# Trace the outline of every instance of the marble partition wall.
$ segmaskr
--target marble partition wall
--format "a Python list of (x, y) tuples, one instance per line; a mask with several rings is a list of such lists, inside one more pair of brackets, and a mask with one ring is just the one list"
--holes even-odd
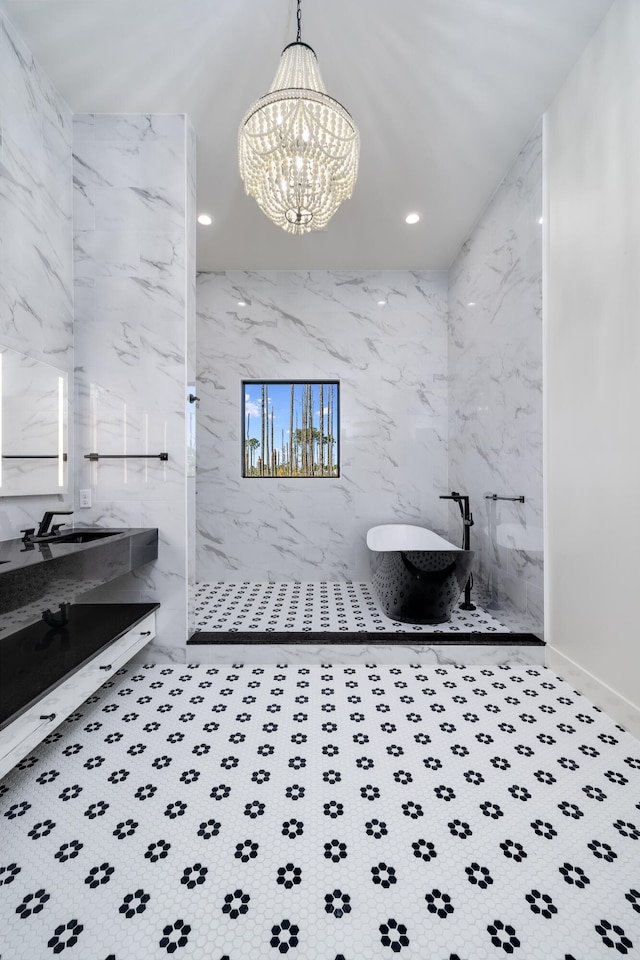
[[(188, 382), (193, 378), (195, 282), (194, 251), (195, 137), (184, 115), (75, 115), (74, 120), (74, 213), (76, 394), (78, 411), (76, 487), (91, 490), (92, 508), (77, 511), (77, 520), (102, 524), (159, 527), (158, 561), (90, 595), (94, 601), (160, 601), (157, 636), (144, 655), (151, 660), (184, 660), (187, 629), (187, 498), (185, 493), (188, 469), (186, 415)], [(91, 452), (110, 455), (168, 453), (168, 460), (127, 458), (91, 462), (84, 457)]]
[[(72, 114), (11, 24), (0, 11), (0, 347), (9, 348), (36, 361), (43, 361), (67, 375), (70, 384), (73, 372), (73, 265), (71, 248), (72, 226), (72, 175), (71, 162)], [(3, 496), (0, 487), (0, 540), (19, 536), (19, 529), (34, 525), (45, 509), (64, 508), (72, 499), (73, 494), (41, 496)], [(37, 430), (37, 411), (33, 411), (30, 424)], [(71, 397), (68, 422), (72, 429), (72, 401)], [(33, 461), (28, 470), (37, 470), (37, 461)], [(43, 424), (50, 414), (43, 410)]]
[[(447, 273), (394, 271), (344, 272), (207, 272), (198, 276), (198, 382), (197, 525), (197, 576), (200, 581), (269, 580), (366, 580), (370, 576), (365, 538), (368, 527), (389, 521), (423, 524), (444, 532), (447, 512), (437, 495), (447, 490)], [(241, 383), (242, 379), (339, 379), (341, 476), (336, 479), (242, 479), (241, 474)]]
[[(196, 134), (190, 123), (186, 130), (187, 142), (186, 239), (186, 372), (186, 386), (187, 398), (193, 398), (197, 396), (196, 373), (196, 235)], [(188, 595), (187, 610), (188, 622), (187, 635), (191, 635), (195, 629), (195, 616), (191, 599), (196, 587), (196, 449), (198, 400), (187, 399), (186, 410), (186, 530)]]
[[(533, 132), (449, 270), (449, 476), (450, 487), (470, 495), (475, 524), (471, 532), (472, 546), (476, 551), (476, 596), (505, 623), (543, 635), (542, 399), (542, 133), (540, 124)], [(486, 500), (486, 494), (526, 497), (524, 503)], [(450, 530), (459, 531), (461, 521), (455, 508), (450, 509)]]

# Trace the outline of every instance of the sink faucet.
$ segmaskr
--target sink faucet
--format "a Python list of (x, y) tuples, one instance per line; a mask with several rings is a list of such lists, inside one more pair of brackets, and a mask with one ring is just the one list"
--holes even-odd
[(36, 538), (47, 536), (50, 533), (49, 528), (53, 517), (57, 515), (69, 515), (73, 513), (73, 510), (68, 510), (66, 511), (46, 511), (40, 523), (36, 534)]

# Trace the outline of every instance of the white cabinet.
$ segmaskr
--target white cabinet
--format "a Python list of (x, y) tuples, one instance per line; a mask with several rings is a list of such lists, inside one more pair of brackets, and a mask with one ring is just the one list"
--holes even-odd
[(151, 613), (112, 643), (102, 649), (87, 663), (76, 671), (0, 731), (0, 779), (4, 776), (43, 739), (81, 704), (110, 676), (133, 657), (138, 651), (155, 637), (155, 611)]

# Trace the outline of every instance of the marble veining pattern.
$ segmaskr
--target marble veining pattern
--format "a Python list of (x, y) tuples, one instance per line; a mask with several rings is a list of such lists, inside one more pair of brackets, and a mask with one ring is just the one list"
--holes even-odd
[(118, 672), (37, 747), (0, 784), (3, 843), (0, 858), (2, 953), (12, 960), (43, 960), (60, 955), (69, 960), (203, 960), (251, 960), (286, 956), (288, 960), (468, 960), (556, 960), (637, 957), (640, 944), (640, 885), (638, 881), (640, 742), (545, 667), (382, 664), (373, 659), (366, 664), (270, 665), (135, 665)]
[[(76, 329), (76, 382), (78, 414), (76, 488), (92, 489), (93, 507), (82, 512), (83, 523), (159, 527), (159, 558), (155, 564), (93, 594), (95, 601), (161, 600), (155, 656), (183, 660), (187, 626), (187, 525), (185, 491), (187, 469), (186, 388), (193, 375), (194, 284), (195, 137), (185, 115), (90, 115), (74, 116), (74, 233)], [(92, 451), (104, 454), (169, 454), (169, 459), (87, 461), (83, 456)]]
[[(530, 665), (545, 665), (545, 647), (504, 642), (504, 633), (500, 643), (451, 642), (452, 635), (443, 636), (424, 638), (424, 642), (419, 642), (419, 638), (412, 637), (387, 643), (381, 642), (382, 634), (376, 642), (342, 643), (309, 643), (291, 642), (268, 643), (243, 642), (244, 636), (239, 634), (235, 643), (217, 642), (211, 645), (193, 645), (188, 648), (190, 657), (197, 651), (198, 662), (232, 664), (238, 662), (262, 664), (296, 664), (300, 666), (328, 663), (347, 665), (375, 663), (396, 664), (415, 664), (436, 666), (481, 664), (485, 666)], [(149, 661), (144, 651), (134, 659), (138, 662)]]
[[(197, 557), (198, 579), (357, 580), (368, 577), (368, 558), (364, 540), (368, 528), (378, 523), (400, 521), (446, 529), (446, 511), (437, 497), (447, 489), (447, 274), (381, 270), (359, 273), (313, 271), (309, 272), (229, 272), (198, 276), (198, 455)], [(241, 383), (243, 379), (336, 379), (340, 381), (341, 475), (338, 480), (255, 480), (241, 478)]]
[[(73, 267), (71, 248), (72, 220), (72, 174), (71, 163), (72, 117), (71, 112), (29, 50), (0, 10), (0, 341), (0, 345), (52, 365), (71, 378), (73, 367)], [(32, 526), (44, 503), (49, 505), (54, 498), (36, 499), (23, 494), (3, 499), (0, 511), (0, 539), (11, 539), (23, 527)], [(69, 423), (73, 423), (73, 403), (71, 397)]]
[[(479, 586), (485, 590), (493, 607), (515, 625), (522, 622), (542, 636), (543, 621), (542, 413), (542, 130), (537, 125), (449, 271), (449, 481), (452, 488), (469, 494), (476, 524), (471, 530), (472, 548), (476, 550), (476, 573)], [(525, 504), (485, 500), (486, 493), (510, 496), (525, 495)], [(451, 530), (458, 530), (459, 520), (456, 509), (450, 508)]]

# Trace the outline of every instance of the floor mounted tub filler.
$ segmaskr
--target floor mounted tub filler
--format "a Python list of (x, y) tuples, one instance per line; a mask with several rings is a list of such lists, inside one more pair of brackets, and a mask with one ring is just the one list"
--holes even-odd
[(455, 546), (426, 528), (408, 524), (385, 524), (372, 527), (367, 533), (366, 541), (370, 554), (373, 590), (384, 614), (391, 619), (411, 623), (437, 624), (448, 621), (470, 574), (474, 553)]

